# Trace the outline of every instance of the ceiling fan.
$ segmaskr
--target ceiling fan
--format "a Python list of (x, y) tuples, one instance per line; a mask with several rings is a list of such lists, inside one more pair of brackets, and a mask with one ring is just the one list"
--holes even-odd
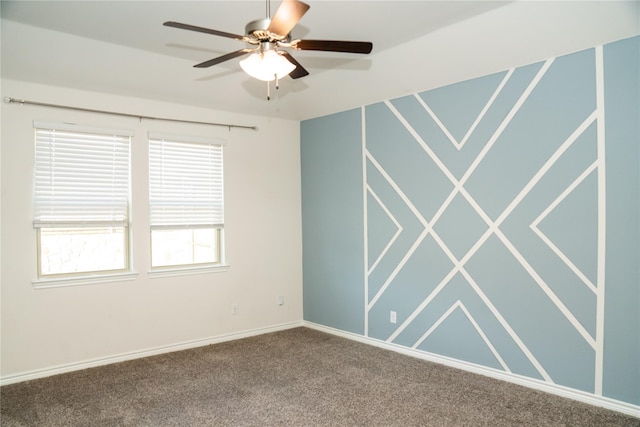
[[(172, 21), (165, 22), (163, 25), (180, 29), (205, 33), (237, 40), (248, 43), (250, 47), (238, 50), (195, 65), (196, 68), (206, 68), (243, 55), (252, 54), (239, 63), (246, 73), (257, 79), (269, 82), (275, 80), (277, 89), (279, 79), (288, 75), (294, 80), (310, 74), (292, 55), (283, 49), (322, 51), (367, 54), (371, 52), (373, 46), (371, 42), (357, 41), (317, 40), (308, 40), (292, 39), (290, 32), (311, 6), (299, 0), (283, 0), (273, 17), (270, 19), (270, 4), (267, 0), (267, 17), (249, 22), (245, 28), (245, 36), (191, 25)], [(268, 93), (267, 99), (271, 98)]]

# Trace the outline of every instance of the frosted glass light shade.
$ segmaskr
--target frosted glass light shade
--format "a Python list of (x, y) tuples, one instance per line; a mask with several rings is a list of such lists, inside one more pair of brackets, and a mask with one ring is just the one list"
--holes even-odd
[(244, 71), (252, 77), (264, 81), (273, 81), (276, 77), (280, 79), (293, 71), (297, 67), (273, 50), (266, 50), (260, 53), (254, 53), (245, 59), (240, 61), (240, 65)]

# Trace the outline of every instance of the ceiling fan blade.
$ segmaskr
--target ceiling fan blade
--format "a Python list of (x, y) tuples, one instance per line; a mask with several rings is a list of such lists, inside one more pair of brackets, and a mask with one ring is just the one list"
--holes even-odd
[(297, 23), (310, 7), (309, 5), (298, 0), (283, 0), (272, 19), (267, 30), (271, 33), (281, 36), (287, 36)]
[(241, 41), (246, 41), (246, 37), (241, 35), (210, 29), (176, 22), (172, 21), (168, 21), (163, 23), (164, 26), (193, 31), (205, 33), (238, 40)]
[(281, 51), (281, 55), (291, 63), (297, 67), (288, 75), (293, 79), (297, 79), (309, 75), (309, 72), (291, 55), (287, 52)]
[(194, 67), (199, 68), (206, 68), (223, 62), (243, 55), (254, 51), (254, 49), (242, 49), (237, 51), (229, 53), (213, 59), (194, 65)]
[(351, 41), (321, 40), (300, 40), (291, 44), (293, 48), (299, 50), (305, 50), (326, 51), (351, 53), (368, 54), (372, 51), (373, 46), (371, 42)]

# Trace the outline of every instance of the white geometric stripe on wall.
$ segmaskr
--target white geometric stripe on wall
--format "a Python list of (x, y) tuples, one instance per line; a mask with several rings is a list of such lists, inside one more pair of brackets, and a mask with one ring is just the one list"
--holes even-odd
[(367, 275), (369, 275), (373, 272), (380, 261), (385, 255), (397, 239), (400, 234), (403, 230), (402, 226), (389, 210), (387, 206), (382, 202), (373, 189), (369, 186), (367, 186), (367, 192), (371, 195), (387, 216), (390, 220), (396, 227), (396, 231), (386, 244), (385, 246), (370, 266), (367, 271)]
[(539, 229), (538, 225), (581, 183), (598, 168), (598, 161), (593, 163), (568, 187), (530, 224), (530, 227), (541, 239), (571, 270), (594, 294), (598, 294), (596, 286), (570, 259), (554, 244), (552, 240)]
[(510, 69), (499, 84), (498, 86), (484, 106), (461, 140), (457, 142), (457, 140), (427, 104), (420, 96), (416, 96), (416, 98), (420, 104), (431, 117), (445, 135), (458, 151), (461, 150), (467, 141), (487, 112), (511, 76), (514, 70)]
[[(367, 310), (371, 309), (393, 280), (402, 269), (427, 234), (428, 233), (429, 225), (418, 209), (413, 204), (407, 196), (373, 157), (368, 152), (366, 157), (376, 168), (380, 172), (402, 200), (424, 227), (424, 229), (416, 238), (403, 256), (401, 260), (384, 282), (382, 286), (367, 305)], [(366, 276), (369, 277), (371, 272)], [(403, 227), (399, 226), (401, 230)]]
[(461, 310), (477, 332), (486, 345), (505, 371), (512, 372), (495, 348), (469, 311), (461, 301), (457, 300), (428, 330), (413, 344), (412, 348), (417, 349), (451, 314), (454, 310), (459, 309)]
[[(363, 144), (363, 164), (370, 164), (384, 179), (404, 206), (411, 211), (423, 228), (410, 236), (411, 243), (399, 248), (396, 244), (404, 230), (402, 222), (392, 214), (395, 207), (382, 196), (364, 169), (365, 192), (370, 195), (396, 225), (396, 232), (375, 260), (365, 260), (371, 267), (365, 274), (365, 335), (393, 342), (405, 336), (419, 334), (411, 347), (418, 348), (452, 313), (461, 311), (505, 371), (512, 372), (509, 360), (503, 357), (493, 343), (489, 330), (482, 325), (489, 320), (471, 315), (464, 301), (470, 296), (461, 295), (431, 324), (420, 324), (421, 313), (438, 302), (439, 296), (456, 275), (461, 275), (503, 330), (545, 381), (567, 383), (557, 367), (545, 366), (545, 357), (537, 349), (539, 339), (544, 339), (544, 332), (527, 330), (522, 326), (527, 318), (543, 320), (544, 313), (530, 313), (514, 314), (492, 300), (484, 290), (488, 284), (477, 281), (468, 267), (469, 261), (477, 258), (481, 248), (496, 238), (565, 320), (569, 328), (587, 344), (595, 356), (595, 367), (591, 367), (590, 374), (595, 373), (591, 392), (602, 394), (602, 363), (603, 341), (605, 202), (604, 173), (604, 122), (602, 53), (600, 48), (593, 52), (595, 108), (573, 125), (573, 129), (525, 182), (507, 204), (497, 211), (482, 209), (486, 201), (475, 198), (479, 190), (466, 187), (476, 171), (486, 160), (498, 141), (504, 146), (503, 135), (512, 130), (514, 119), (524, 112), (529, 102), (540, 97), (538, 87), (554, 64), (555, 59), (549, 59), (542, 64), (500, 121), (498, 125), (458, 179), (447, 164), (453, 157), (439, 157), (439, 147), (413, 126), (420, 112), (414, 109), (410, 117), (391, 100), (382, 104), (403, 130), (395, 132), (399, 141), (410, 138), (450, 183), (451, 189), (432, 215), (425, 215), (412, 200), (413, 195), (420, 193), (413, 188), (409, 192), (406, 178), (398, 179), (402, 171), (387, 166), (375, 131), (366, 132)], [(572, 181), (539, 207), (535, 218), (525, 225), (533, 233), (525, 245), (535, 246), (534, 236), (580, 279), (596, 298), (596, 334), (588, 330), (570, 308), (576, 303), (566, 300), (567, 291), (561, 297), (554, 290), (560, 284), (548, 282), (536, 268), (528, 247), (520, 247), (522, 239), (512, 240), (501, 226), (515, 215), (525, 201), (530, 203), (530, 195), (592, 124), (597, 128), (597, 159), (574, 176)], [(597, 276), (594, 283), (554, 242), (554, 238), (541, 231), (540, 224), (588, 177), (595, 174), (597, 178)], [(399, 276), (428, 236), (451, 263), (447, 274), (436, 282), (424, 284), (423, 289), (430, 289), (428, 293), (419, 297), (421, 290), (401, 301), (393, 292)], [(518, 69), (511, 69), (501, 79), (468, 129), (463, 138), (458, 141), (438, 116), (438, 111), (427, 104), (425, 96), (413, 95), (426, 120), (431, 120), (458, 152), (465, 154), (466, 144), (498, 102)], [(398, 250), (396, 263), (384, 272), (385, 281), (370, 294), (369, 280), (384, 258)], [(389, 327), (387, 319), (382, 319), (380, 307), (403, 305), (406, 309), (399, 325)], [(465, 230), (465, 236), (457, 237), (451, 226), (456, 223), (476, 223)], [(375, 226), (367, 221), (367, 198), (365, 198), (365, 241), (376, 232)], [(363, 126), (376, 126), (367, 119), (370, 106), (363, 110)], [(436, 181), (418, 183), (428, 194)], [(377, 105), (374, 114), (386, 114)], [(394, 144), (393, 140), (385, 140), (385, 144)], [(440, 221), (448, 227), (439, 226)]]

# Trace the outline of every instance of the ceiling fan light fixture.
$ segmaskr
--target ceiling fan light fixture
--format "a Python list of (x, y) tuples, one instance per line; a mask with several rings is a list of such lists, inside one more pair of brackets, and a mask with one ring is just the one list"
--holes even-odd
[(250, 76), (259, 80), (266, 81), (272, 81), (276, 79), (280, 79), (291, 73), (297, 67), (273, 49), (266, 49), (252, 54), (245, 59), (240, 61), (240, 65), (245, 72)]

